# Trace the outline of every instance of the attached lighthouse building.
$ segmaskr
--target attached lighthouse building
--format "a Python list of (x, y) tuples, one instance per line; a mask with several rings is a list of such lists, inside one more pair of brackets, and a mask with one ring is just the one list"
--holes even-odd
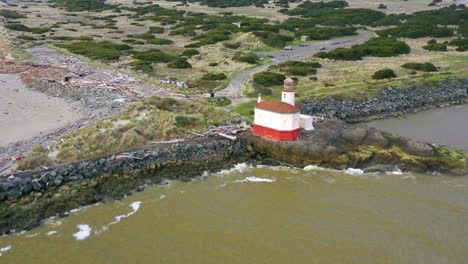
[(299, 108), (295, 106), (295, 90), (293, 85), (294, 81), (288, 78), (284, 82), (284, 86), (281, 97), (282, 101), (270, 100), (261, 101), (259, 96), (259, 101), (255, 106), (255, 112), (253, 134), (281, 141), (294, 141), (301, 138), (301, 128), (308, 130), (313, 130), (312, 116), (302, 115)]

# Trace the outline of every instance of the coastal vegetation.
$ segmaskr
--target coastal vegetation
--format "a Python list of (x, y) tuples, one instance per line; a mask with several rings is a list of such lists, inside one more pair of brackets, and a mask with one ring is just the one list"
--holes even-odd
[(350, 48), (340, 48), (330, 52), (321, 52), (316, 54), (315, 57), (339, 60), (361, 60), (365, 56), (388, 57), (397, 56), (403, 54), (408, 54), (411, 50), (409, 46), (404, 42), (398, 40), (394, 38), (385, 38), (381, 37), (372, 39), (362, 44), (356, 45)]
[(154, 141), (167, 140), (186, 137), (193, 132), (201, 132), (206, 130), (210, 126), (214, 126), (221, 125), (231, 120), (238, 119), (239, 115), (210, 105), (197, 102), (167, 98), (152, 97), (144, 99), (140, 102), (129, 107), (120, 116), (101, 120), (95, 125), (63, 136), (61, 142), (55, 147), (58, 151), (58, 159), (69, 162), (96, 157), (115, 152), (117, 152), (144, 145)]
[(437, 67), (434, 64), (430, 63), (406, 63), (402, 65), (403, 68), (415, 70), (420, 71), (430, 72), (434, 72), (437, 71)]
[(393, 70), (391, 69), (383, 69), (375, 72), (372, 76), (373, 79), (377, 80), (393, 78), (397, 77)]

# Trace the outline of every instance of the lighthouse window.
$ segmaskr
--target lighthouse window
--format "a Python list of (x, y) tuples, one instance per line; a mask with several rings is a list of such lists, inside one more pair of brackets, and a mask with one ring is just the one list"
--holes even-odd
[(283, 98), (286, 98), (286, 93), (284, 93), (283, 96)]

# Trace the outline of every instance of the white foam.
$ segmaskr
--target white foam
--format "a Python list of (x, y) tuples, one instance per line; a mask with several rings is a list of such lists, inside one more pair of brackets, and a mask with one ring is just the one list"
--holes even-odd
[(26, 235), (26, 237), (30, 238), (35, 237), (40, 234), (38, 233), (34, 233), (36, 234)]
[(360, 169), (353, 168), (350, 168), (343, 170), (343, 172), (348, 174), (355, 175), (363, 175), (364, 173), (364, 171)]
[(160, 199), (165, 199), (166, 197), (166, 195), (162, 195), (161, 194)]
[(252, 167), (246, 163), (238, 163), (240, 164), (236, 164), (233, 168), (227, 170), (223, 170), (216, 173), (214, 174), (218, 175), (229, 174), (235, 172), (243, 172)]
[(92, 228), (90, 226), (86, 225), (79, 225), (77, 226), (79, 230), (79, 231), (73, 235), (76, 239), (77, 240), (83, 240), (87, 238), (91, 235)]
[(50, 231), (47, 233), (45, 233), (49, 236), (53, 235), (57, 233), (57, 231), (53, 230), (54, 231)]
[(270, 182), (268, 183), (274, 182), (277, 180), (275, 179), (259, 178), (254, 176), (252, 177), (246, 177), (245, 179), (237, 181), (235, 182)]
[(398, 168), (397, 167), (394, 171), (386, 172), (386, 174), (391, 175), (401, 175), (404, 173)]
[(141, 202), (139, 201), (135, 201), (137, 202), (134, 202), (129, 205), (133, 210), (133, 211), (127, 214), (123, 215), (115, 216), (115, 221), (112, 222), (104, 226), (101, 231), (95, 231), (95, 234), (98, 234), (102, 232), (102, 231), (106, 231), (110, 226), (118, 223), (123, 219), (128, 217), (136, 213), (139, 209), (141, 205)]
[(0, 256), (2, 256), (2, 252), (6, 252), (10, 250), (12, 248), (10, 244), (9, 246), (2, 248), (0, 248)]

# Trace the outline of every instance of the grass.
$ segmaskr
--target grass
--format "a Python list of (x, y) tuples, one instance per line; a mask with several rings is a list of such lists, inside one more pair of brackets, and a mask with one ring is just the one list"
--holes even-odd
[(247, 102), (239, 105), (234, 108), (233, 111), (238, 113), (243, 116), (251, 120), (255, 119), (254, 118), (254, 105), (258, 102), (254, 101), (252, 102)]
[(56, 146), (59, 160), (69, 162), (96, 157), (133, 148), (147, 144), (154, 141), (167, 140), (187, 137), (192, 132), (203, 132), (210, 126), (222, 125), (228, 121), (241, 118), (239, 114), (233, 113), (213, 106), (209, 104), (168, 98), (163, 99), (155, 97), (145, 99), (127, 108), (119, 117), (104, 118), (94, 125), (61, 137), (62, 142)]

